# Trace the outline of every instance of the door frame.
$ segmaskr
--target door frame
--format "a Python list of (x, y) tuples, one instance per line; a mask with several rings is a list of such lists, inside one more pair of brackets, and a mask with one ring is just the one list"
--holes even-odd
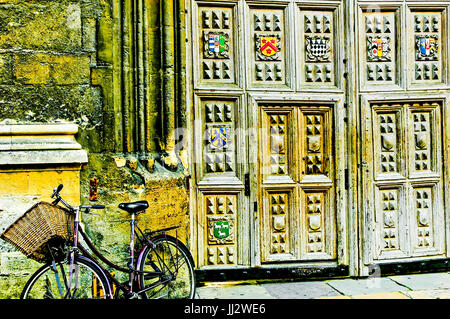
[[(450, 197), (444, 195), (450, 193), (450, 165), (444, 163), (450, 163), (450, 93), (446, 92), (431, 93), (425, 92), (404, 92), (400, 93), (386, 93), (381, 96), (375, 93), (365, 93), (360, 95), (361, 121), (361, 137), (358, 142), (359, 146), (362, 150), (368, 144), (366, 140), (367, 136), (366, 130), (371, 128), (369, 115), (371, 115), (371, 104), (389, 102), (409, 103), (413, 101), (430, 101), (442, 103), (441, 118), (441, 135), (442, 166), (443, 192), (444, 228), (447, 234), (444, 234), (446, 251), (443, 256), (431, 256), (409, 257), (403, 260), (403, 262), (415, 262), (425, 260), (437, 260), (450, 257), (450, 233), (449, 229), (450, 223)], [(369, 204), (374, 199), (369, 197), (372, 193), (364, 187), (364, 182), (369, 180), (367, 174), (374, 174), (370, 168), (373, 162), (369, 162), (371, 155), (361, 151), (361, 182), (358, 187), (360, 196), (360, 203), (359, 226), (360, 230), (359, 245), (360, 259), (358, 260), (360, 276), (368, 276), (373, 269), (378, 265), (398, 263), (399, 259), (389, 260), (375, 260), (371, 257), (373, 253), (373, 243), (367, 235), (372, 229), (372, 223), (366, 223), (367, 215), (372, 208)]]
[[(260, 224), (262, 220), (260, 208), (263, 204), (259, 195), (259, 168), (258, 164), (259, 160), (259, 131), (258, 127), (259, 119), (259, 104), (279, 103), (286, 104), (290, 103), (301, 104), (315, 104), (320, 103), (333, 105), (334, 126), (335, 130), (334, 134), (335, 178), (334, 184), (335, 190), (336, 228), (336, 262), (296, 262), (300, 267), (320, 264), (330, 266), (349, 265), (348, 251), (353, 248), (349, 246), (348, 223), (347, 191), (345, 188), (345, 179), (348, 157), (345, 151), (347, 146), (346, 128), (345, 121), (347, 112), (344, 101), (344, 94), (330, 94), (286, 93), (249, 93), (247, 96), (247, 108), (249, 133), (247, 146), (249, 146), (248, 159), (248, 165), (250, 177), (250, 186), (251, 190), (249, 198), (249, 206), (250, 244), (250, 259), (252, 267), (264, 267), (265, 265), (261, 263), (261, 241)], [(257, 211), (252, 207), (254, 202), (257, 202)], [(268, 267), (274, 267), (274, 264), (268, 264)], [(283, 263), (275, 265), (283, 266)]]
[[(335, 134), (335, 140), (339, 142), (340, 151), (335, 153), (335, 174), (336, 214), (336, 232), (337, 236), (336, 250), (337, 262), (329, 263), (323, 262), (319, 264), (324, 267), (343, 266), (348, 267), (349, 275), (354, 276), (358, 274), (358, 263), (359, 249), (357, 221), (358, 217), (358, 175), (357, 162), (359, 150), (357, 146), (357, 131), (359, 116), (357, 112), (355, 75), (349, 77), (356, 69), (354, 57), (353, 24), (352, 18), (355, 0), (342, 0), (323, 3), (300, 1), (287, 1), (274, 2), (275, 5), (286, 4), (291, 13), (301, 8), (320, 9), (333, 9), (339, 18), (335, 21), (336, 34), (346, 35), (347, 43), (341, 37), (336, 37), (336, 49), (339, 53), (335, 59), (336, 89), (326, 89), (326, 93), (322, 93), (316, 88), (305, 88), (299, 82), (299, 78), (291, 84), (291, 89), (280, 94), (266, 93), (262, 90), (255, 90), (247, 87), (245, 79), (248, 75), (245, 68), (244, 55), (248, 53), (242, 44), (248, 32), (245, 26), (242, 35), (236, 34), (236, 44), (241, 45), (242, 56), (236, 59), (236, 69), (240, 75), (237, 80), (241, 87), (227, 88), (226, 92), (218, 88), (214, 90), (214, 94), (230, 93), (235, 96), (242, 96), (246, 103), (242, 103), (247, 117), (247, 131), (245, 144), (255, 149), (249, 151), (248, 160), (244, 171), (249, 173), (250, 189), (258, 190), (258, 175), (257, 164), (258, 132), (253, 129), (258, 122), (258, 113), (250, 113), (260, 103), (280, 102), (307, 103), (321, 102), (329, 104), (334, 103), (335, 124), (337, 117), (342, 125), (335, 125), (340, 137)], [(204, 252), (199, 251), (198, 240), (199, 205), (198, 172), (195, 154), (197, 150), (194, 131), (196, 127), (195, 118), (195, 105), (199, 95), (208, 95), (203, 87), (198, 87), (198, 74), (195, 65), (197, 48), (194, 39), (196, 27), (194, 23), (198, 3), (208, 3), (222, 5), (232, 2), (234, 10), (238, 12), (236, 21), (243, 22), (246, 2), (235, 0), (224, 2), (201, 1), (186, 1), (187, 11), (185, 15), (186, 27), (186, 116), (187, 127), (184, 136), (184, 148), (188, 164), (189, 178), (189, 194), (190, 234), (189, 243), (197, 264)], [(243, 210), (246, 215), (250, 239), (247, 253), (241, 249), (239, 253), (245, 253), (248, 264), (237, 268), (260, 267), (260, 237), (258, 220), (254, 221), (258, 217), (253, 205), (254, 201), (258, 201), (258, 192), (252, 191), (249, 196), (242, 196)], [(290, 32), (292, 37), (298, 35), (300, 26), (296, 17), (290, 17), (296, 27)], [(290, 55), (292, 60), (297, 58), (298, 48), (292, 48)], [(289, 266), (309, 267), (311, 261)], [(293, 71), (298, 76), (300, 69), (297, 65)], [(254, 146), (249, 143), (256, 138)], [(317, 267), (317, 263), (311, 266)], [(281, 263), (278, 267), (284, 267)]]

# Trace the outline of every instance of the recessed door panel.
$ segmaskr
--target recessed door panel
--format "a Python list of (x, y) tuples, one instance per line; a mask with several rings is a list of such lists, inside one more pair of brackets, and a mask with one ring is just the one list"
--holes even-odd
[[(373, 159), (365, 172), (363, 182), (367, 187), (364, 192), (367, 203), (364, 224), (366, 242), (366, 263), (377, 260), (402, 260), (422, 256), (438, 256), (445, 253), (445, 214), (442, 195), (443, 191), (442, 148), (440, 115), (442, 108), (440, 102), (418, 101), (407, 101), (409, 102), (368, 103), (364, 105), (366, 141), (364, 159)], [(370, 213), (373, 207), (375, 214)], [(372, 250), (369, 255), (367, 250)]]
[(260, 105), (260, 122), (261, 128), (259, 150), (262, 160), (259, 166), (260, 178), (261, 226), (261, 250), (262, 262), (286, 261), (331, 260), (336, 259), (336, 222), (334, 173), (333, 126), (332, 106), (295, 104)]

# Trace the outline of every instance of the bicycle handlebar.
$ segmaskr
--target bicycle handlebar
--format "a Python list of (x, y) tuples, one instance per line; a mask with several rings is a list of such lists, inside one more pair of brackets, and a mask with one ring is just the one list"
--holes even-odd
[[(59, 185), (53, 189), (53, 193), (51, 196), (51, 198), (56, 198), (53, 202), (54, 205), (58, 204), (61, 201), (67, 208), (72, 209), (75, 207), (72, 207), (61, 198), (60, 194), (59, 194), (63, 187), (63, 184), (61, 184)], [(86, 209), (86, 210), (88, 213), (90, 209), (104, 209), (105, 207), (105, 205), (82, 205), (78, 207), (81, 209)]]
[(63, 184), (60, 184), (60, 185), (54, 188), (53, 191), (53, 195), (52, 193), (51, 198), (55, 198), (53, 197), (57, 196), (59, 197), (59, 193), (62, 189), (63, 188)]

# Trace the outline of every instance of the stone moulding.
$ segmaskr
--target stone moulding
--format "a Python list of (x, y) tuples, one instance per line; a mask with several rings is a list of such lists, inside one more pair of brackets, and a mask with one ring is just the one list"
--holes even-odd
[(11, 125), (0, 125), (0, 166), (48, 164), (58, 164), (67, 165), (71, 164), (80, 165), (88, 162), (88, 158), (87, 153), (75, 139), (75, 135), (78, 131), (78, 126), (75, 124), (15, 124)]

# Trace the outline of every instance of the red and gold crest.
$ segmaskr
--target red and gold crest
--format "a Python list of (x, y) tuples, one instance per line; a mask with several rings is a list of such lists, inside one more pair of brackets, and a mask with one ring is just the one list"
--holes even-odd
[(271, 56), (275, 55), (278, 51), (278, 47), (277, 38), (275, 37), (260, 37), (260, 52), (265, 56)]

